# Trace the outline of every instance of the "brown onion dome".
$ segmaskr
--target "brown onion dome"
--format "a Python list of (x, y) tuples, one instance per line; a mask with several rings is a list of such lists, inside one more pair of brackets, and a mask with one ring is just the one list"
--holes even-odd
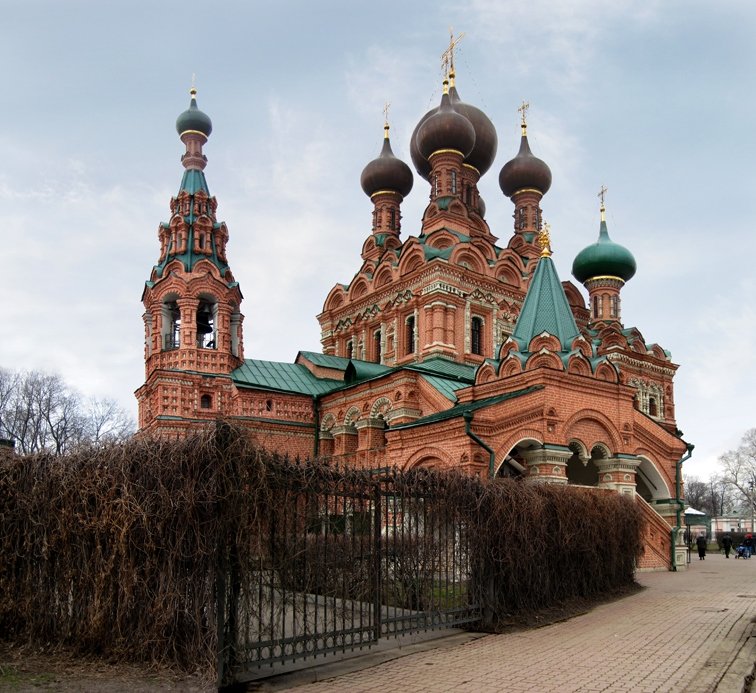
[(499, 185), (504, 194), (509, 197), (519, 190), (526, 188), (533, 188), (544, 194), (549, 190), (552, 180), (552, 175), (550, 169), (546, 163), (532, 154), (528, 142), (526, 129), (523, 124), (520, 149), (517, 155), (503, 166), (499, 176)]
[(456, 110), (466, 117), (472, 123), (475, 133), (475, 146), (464, 162), (477, 169), (481, 176), (489, 170), (495, 158), (498, 145), (497, 133), (492, 122), (484, 112), (472, 105), (462, 102), (452, 81), (449, 93), (450, 99)]
[(378, 157), (367, 164), (361, 173), (361, 186), (366, 195), (371, 196), (380, 190), (385, 190), (399, 193), (403, 197), (407, 197), (413, 186), (413, 176), (408, 165), (394, 155), (391, 148), (389, 136), (389, 127), (387, 123), (384, 127), (384, 140), (382, 149)]
[(420, 154), (417, 144), (417, 135), (422, 125), (426, 122), (429, 117), (433, 115), (438, 111), (438, 106), (426, 113), (420, 120), (416, 126), (411, 136), (410, 143), (410, 153), (411, 159), (417, 173), (426, 181), (430, 181), (431, 166), (428, 160)]
[(463, 158), (467, 157), (473, 149), (475, 144), (475, 131), (470, 121), (463, 115), (456, 110), (450, 99), (446, 81), (445, 82), (441, 103), (437, 111), (428, 117), (418, 130), (416, 140), (419, 153), (427, 160), (436, 152), (440, 150), (455, 150), (460, 152)]

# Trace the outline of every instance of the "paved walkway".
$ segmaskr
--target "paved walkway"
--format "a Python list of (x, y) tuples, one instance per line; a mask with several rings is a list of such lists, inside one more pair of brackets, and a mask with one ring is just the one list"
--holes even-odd
[(688, 570), (676, 573), (644, 573), (637, 580), (648, 589), (614, 603), (601, 605), (589, 613), (561, 623), (526, 632), (486, 636), (462, 645), (448, 646), (399, 657), (379, 665), (296, 688), (297, 693), (418, 691), (523, 692), (569, 692), (630, 691), (634, 693), (657, 692), (703, 692), (740, 693), (745, 676), (751, 672), (756, 656), (756, 630), (750, 635), (756, 619), (756, 558), (745, 560), (725, 559), (723, 555), (709, 554), (704, 562), (694, 556)]

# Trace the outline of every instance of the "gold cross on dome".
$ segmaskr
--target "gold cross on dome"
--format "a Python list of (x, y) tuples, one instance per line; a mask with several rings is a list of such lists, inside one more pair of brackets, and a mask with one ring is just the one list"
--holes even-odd
[(450, 42), (448, 48), (443, 52), (441, 56), (443, 72), (445, 77), (449, 76), (450, 72), (454, 72), (454, 51), (457, 46), (465, 35), (464, 31), (455, 38), (451, 26), (450, 28)]
[(601, 202), (602, 209), (605, 205), (605, 197), (607, 190), (606, 186), (602, 185), (599, 192), (597, 196), (600, 198)]
[(521, 113), (522, 125), (525, 126), (526, 124), (527, 112), (529, 109), (529, 103), (523, 100), (522, 105), (516, 110)]
[(386, 102), (384, 105), (383, 111), (384, 117), (384, 121), (385, 125), (388, 125), (388, 115), (390, 106), (390, 102)]

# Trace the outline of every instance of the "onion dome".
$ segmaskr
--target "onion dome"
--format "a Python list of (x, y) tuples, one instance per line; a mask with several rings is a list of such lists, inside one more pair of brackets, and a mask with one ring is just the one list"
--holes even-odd
[(197, 91), (193, 86), (190, 92), (191, 98), (189, 108), (178, 116), (176, 123), (176, 130), (180, 136), (189, 131), (198, 132), (208, 138), (212, 131), (212, 123), (210, 118), (198, 108), (196, 100)]
[(605, 209), (602, 205), (600, 232), (597, 242), (583, 249), (576, 257), (573, 263), (572, 274), (581, 284), (596, 277), (617, 277), (626, 282), (633, 277), (636, 271), (636, 262), (632, 253), (623, 246), (612, 241), (609, 236), (605, 216)]
[(438, 106), (425, 114), (420, 120), (416, 126), (411, 136), (410, 143), (410, 153), (411, 159), (417, 173), (426, 181), (430, 181), (431, 166), (428, 160), (420, 154), (417, 144), (417, 136), (418, 132), (427, 119), (438, 111)]
[[(450, 74), (451, 84), (449, 92), (450, 101), (457, 111), (466, 117), (472, 125), (475, 132), (475, 146), (464, 162), (473, 166), (479, 171), (481, 176), (491, 167), (497, 151), (498, 141), (495, 127), (486, 114), (475, 106), (462, 102), (454, 83), (454, 73)], [(427, 112), (420, 120), (413, 131), (410, 142), (410, 153), (413, 164), (418, 174), (426, 180), (430, 181), (431, 166), (428, 160), (420, 153), (417, 142), (417, 136), (420, 129), (429, 118), (438, 112), (439, 106)]]
[(510, 197), (519, 190), (526, 188), (533, 188), (544, 194), (549, 190), (552, 179), (551, 171), (546, 163), (532, 154), (528, 143), (526, 126), (523, 122), (522, 129), (521, 145), (517, 155), (503, 166), (499, 176), (499, 185), (505, 196)]
[(491, 166), (496, 155), (498, 143), (497, 133), (492, 122), (485, 113), (475, 106), (462, 102), (454, 84), (454, 73), (450, 73), (451, 84), (449, 93), (450, 99), (456, 110), (466, 117), (471, 123), (475, 132), (475, 144), (473, 150), (464, 161), (478, 170), (481, 176), (487, 172)]
[(366, 195), (371, 196), (377, 192), (383, 190), (397, 192), (403, 197), (407, 197), (413, 186), (413, 177), (409, 166), (393, 154), (390, 143), (389, 134), (389, 126), (386, 122), (384, 126), (384, 140), (382, 149), (378, 157), (367, 164), (361, 173), (361, 186)]
[(444, 80), (444, 92), (438, 110), (427, 118), (417, 132), (416, 141), (419, 153), (427, 160), (431, 157), (434, 152), (444, 149), (458, 150), (465, 159), (473, 150), (475, 143), (475, 131), (471, 123), (465, 116), (458, 112), (451, 102), (448, 91), (448, 82)]

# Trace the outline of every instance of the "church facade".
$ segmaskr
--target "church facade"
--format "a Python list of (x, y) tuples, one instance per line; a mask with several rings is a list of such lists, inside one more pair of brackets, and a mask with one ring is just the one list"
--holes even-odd
[(206, 184), (204, 147), (213, 128), (209, 117), (199, 110), (193, 88), (189, 108), (177, 118), (177, 131), (186, 148), (180, 192), (170, 202), (170, 220), (158, 227), (160, 254), (143, 291), (146, 381), (137, 391), (140, 431), (152, 435), (178, 438), (221, 417), (241, 422), (263, 447), (304, 457), (316, 456), (370, 469), (423, 466), (489, 476), (518, 476), (531, 481), (585, 486), (635, 497), (647, 518), (643, 569), (684, 567), (676, 538), (680, 523), (681, 465), (689, 449), (676, 426), (673, 376), (677, 368), (666, 350), (645, 340), (639, 329), (623, 325), (620, 292), (636, 271), (633, 255), (609, 237), (602, 195), (598, 239), (575, 258), (572, 274), (588, 293), (588, 302), (575, 284), (558, 278), (540, 205), (552, 182), (549, 167), (529, 150), (524, 104), (519, 153), (500, 170), (499, 185), (514, 207), (514, 224), (501, 244), (488, 225), (477, 183), (494, 163), (498, 134), (486, 114), (460, 98), (452, 65), (447, 74), (440, 104), (421, 119), (412, 135), (410, 151), (415, 170), (431, 192), (417, 235), (403, 233), (401, 207), (415, 180), (409, 167), (392, 153), (387, 123), (380, 155), (363, 169), (361, 184), (372, 205), (372, 232), (365, 240), (353, 280), (330, 289), (320, 315), (322, 352), (300, 352), (293, 364), (244, 358), (242, 294), (225, 255), (229, 229), (216, 217), (217, 203)]

